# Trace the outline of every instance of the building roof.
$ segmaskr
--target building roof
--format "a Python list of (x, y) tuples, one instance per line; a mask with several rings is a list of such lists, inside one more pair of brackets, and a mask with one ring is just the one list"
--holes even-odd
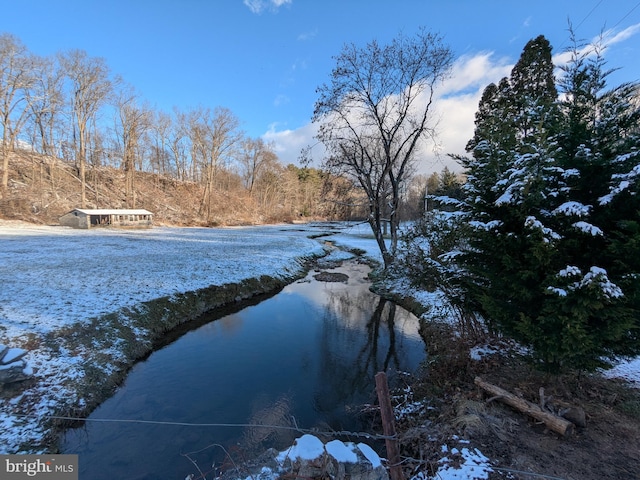
[(77, 208), (72, 211), (77, 211), (87, 215), (154, 215), (150, 211), (143, 209), (83, 209)]

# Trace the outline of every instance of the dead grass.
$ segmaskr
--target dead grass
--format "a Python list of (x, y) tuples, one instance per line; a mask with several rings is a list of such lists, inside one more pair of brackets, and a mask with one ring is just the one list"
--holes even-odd
[[(455, 444), (454, 438), (463, 438), (491, 459), (493, 465), (501, 469), (493, 472), (490, 478), (507, 478), (529, 480), (534, 477), (519, 472), (527, 472), (570, 480), (628, 480), (640, 478), (640, 390), (630, 388), (621, 381), (607, 379), (597, 374), (571, 373), (553, 376), (539, 372), (516, 354), (503, 348), (502, 352), (478, 361), (472, 360), (469, 354), (470, 343), (455, 335), (448, 325), (424, 324), (421, 333), (427, 345), (428, 361), (425, 370), (414, 383), (415, 397), (424, 399), (432, 407), (419, 415), (405, 419), (398, 425), (402, 432), (402, 454), (411, 459), (407, 463), (407, 475), (421, 468), (431, 472), (440, 454), (439, 444)], [(561, 402), (582, 407), (586, 413), (586, 428), (577, 428), (575, 434), (568, 438), (561, 438), (530, 418), (498, 402), (487, 403), (486, 395), (474, 385), (473, 379), (479, 375), (486, 381), (493, 383), (534, 403), (538, 402), (540, 386), (545, 388), (545, 394)]]

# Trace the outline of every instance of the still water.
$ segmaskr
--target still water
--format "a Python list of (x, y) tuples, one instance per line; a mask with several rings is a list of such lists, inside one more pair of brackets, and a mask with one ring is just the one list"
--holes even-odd
[[(310, 428), (357, 431), (365, 426), (358, 422), (358, 406), (375, 400), (374, 375), (379, 371), (414, 371), (425, 358), (424, 344), (418, 335), (418, 319), (405, 310), (368, 292), (367, 266), (349, 263), (330, 271), (349, 275), (348, 283), (315, 281), (313, 271), (305, 279), (288, 286), (278, 294), (253, 306), (210, 322), (185, 334), (135, 366), (117, 392), (90, 415), (92, 419), (143, 420), (151, 423), (89, 422), (66, 433), (61, 446), (63, 453), (79, 453), (80, 479), (183, 479), (190, 474), (200, 475), (191, 460), (196, 461), (203, 472), (209, 471), (213, 462), (223, 462), (226, 450), (237, 463), (270, 447), (283, 449), (301, 434), (282, 429), (227, 426), (232, 424), (261, 424)], [(192, 426), (204, 424), (227, 424), (226, 426)]]

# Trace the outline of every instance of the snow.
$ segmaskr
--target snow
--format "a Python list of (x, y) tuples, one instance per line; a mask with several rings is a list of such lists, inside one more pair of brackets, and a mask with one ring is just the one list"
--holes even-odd
[(607, 298), (619, 298), (624, 296), (622, 290), (616, 285), (609, 280), (606, 270), (596, 266), (592, 266), (589, 272), (587, 272), (579, 284), (579, 288), (591, 285), (597, 285), (600, 289), (603, 295)]
[(463, 204), (460, 200), (446, 196), (430, 196), (430, 198), (436, 198), (438, 203), (442, 205), (455, 206), (459, 206)]
[(512, 191), (508, 191), (504, 193), (495, 201), (495, 205), (499, 206), (512, 203), (513, 201), (513, 196), (511, 192)]
[(365, 457), (371, 463), (373, 468), (376, 468), (382, 465), (381, 459), (377, 454), (371, 447), (364, 443), (358, 443), (357, 446), (358, 448)]
[(621, 362), (612, 368), (602, 372), (605, 377), (610, 378), (618, 378), (626, 380), (630, 384), (640, 389), (640, 357), (637, 358)]
[(339, 225), (336, 233), (321, 239), (334, 242), (336, 246), (349, 249), (357, 249), (365, 252), (364, 256), (380, 263), (383, 261), (381, 254), (371, 230), (371, 228), (368, 223), (344, 223)]
[(582, 274), (582, 273), (579, 267), (573, 266), (570, 265), (560, 271), (558, 274), (559, 277), (563, 277), (578, 276)]
[(357, 463), (358, 458), (355, 452), (356, 449), (360, 450), (374, 468), (381, 465), (382, 461), (372, 448), (363, 443), (355, 444), (351, 442), (343, 442), (339, 440), (334, 440), (330, 441), (325, 444), (315, 436), (310, 434), (305, 434), (294, 441), (294, 444), (289, 448), (279, 453), (275, 460), (281, 463), (288, 459), (294, 461), (298, 459), (305, 460), (314, 460), (319, 458), (326, 453), (335, 459), (339, 462), (348, 463)]
[[(602, 294), (604, 298), (619, 298), (624, 296), (622, 291), (619, 287), (609, 280), (606, 270), (596, 266), (592, 266), (589, 272), (586, 273), (580, 281), (577, 281), (567, 287), (569, 290), (552, 286), (547, 287), (548, 290), (560, 296), (567, 296), (569, 291), (573, 291), (591, 286), (597, 286)], [(557, 274), (558, 277), (574, 277), (583, 275), (581, 271), (577, 266), (568, 266)]]
[(25, 355), (26, 355), (27, 351), (23, 349), (17, 348), (9, 348), (0, 359), (0, 363), (5, 364), (9, 364), (18, 360)]
[[(0, 254), (0, 283), (11, 286), (0, 291), (0, 316), (8, 337), (18, 336), (26, 330), (45, 333), (69, 324), (110, 313), (117, 309), (161, 297), (225, 283), (233, 283), (263, 275), (283, 275), (300, 267), (295, 258), (321, 253), (322, 247), (299, 232), (281, 227), (258, 227), (250, 229), (156, 228), (148, 230), (74, 230), (63, 227), (33, 227), (19, 229), (0, 228), (1, 249)], [(252, 260), (237, 262), (240, 257)]]
[(482, 454), (478, 449), (470, 449), (465, 447), (460, 450), (454, 448), (450, 451), (452, 455), (459, 455), (461, 459), (460, 465), (454, 466), (450, 464), (452, 460), (445, 456), (437, 463), (440, 465), (434, 476), (430, 478), (441, 480), (483, 480), (489, 478), (489, 473), (493, 471), (489, 463), (489, 459)]
[(562, 176), (562, 178), (567, 179), (573, 177), (578, 177), (580, 176), (580, 172), (578, 169), (572, 168), (571, 169), (567, 169), (563, 171)]
[(485, 356), (490, 356), (498, 352), (496, 348), (490, 345), (479, 345), (470, 349), (470, 358), (473, 360), (478, 361), (482, 360)]
[(547, 290), (555, 294), (560, 297), (566, 297), (568, 294), (567, 290), (561, 288), (549, 286), (548, 288), (547, 286)]
[[(619, 182), (615, 185), (611, 185), (609, 194), (608, 194), (598, 199), (600, 205), (606, 205), (610, 203), (616, 195), (628, 189), (637, 182), (638, 177), (640, 177), (640, 164), (636, 164), (629, 172), (622, 174), (616, 174), (612, 176), (612, 181)], [(616, 163), (623, 163), (639, 155), (640, 151), (634, 151), (616, 158)]]
[(575, 216), (582, 217), (588, 215), (591, 207), (575, 201), (569, 201), (564, 203), (555, 209), (553, 213), (557, 215), (560, 214), (567, 216)]
[(307, 460), (312, 460), (320, 457), (325, 451), (325, 447), (321, 440), (314, 436), (309, 434), (306, 434), (296, 440), (291, 448), (280, 453), (280, 454), (277, 458), (278, 461), (282, 462), (287, 459), (294, 460), (298, 459)]
[(357, 456), (353, 449), (348, 447), (346, 444), (339, 440), (335, 440), (328, 442), (325, 446), (327, 453), (340, 462), (349, 463), (357, 463)]
[(558, 240), (562, 238), (562, 237), (551, 229), (544, 226), (536, 217), (532, 216), (528, 216), (525, 220), (525, 226), (532, 229), (540, 230), (543, 234), (545, 236), (544, 241), (546, 242), (550, 242), (549, 238), (550, 240)]
[(573, 227), (583, 232), (593, 236), (603, 236), (603, 233), (601, 229), (587, 222), (581, 221), (573, 223)]
[(475, 221), (475, 220), (468, 223), (473, 227), (481, 230), (490, 231), (496, 229), (502, 226), (503, 222), (499, 220), (494, 220), (484, 223), (486, 222)]

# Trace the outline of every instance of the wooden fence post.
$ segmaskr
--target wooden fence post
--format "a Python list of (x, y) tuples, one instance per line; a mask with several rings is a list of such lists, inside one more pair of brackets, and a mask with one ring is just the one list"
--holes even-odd
[(391, 438), (386, 438), (385, 443), (389, 465), (389, 469), (391, 480), (404, 480), (400, 463), (400, 458), (396, 439), (395, 422), (393, 410), (391, 403), (386, 374), (382, 372), (375, 374), (376, 390), (379, 402), (384, 435)]

